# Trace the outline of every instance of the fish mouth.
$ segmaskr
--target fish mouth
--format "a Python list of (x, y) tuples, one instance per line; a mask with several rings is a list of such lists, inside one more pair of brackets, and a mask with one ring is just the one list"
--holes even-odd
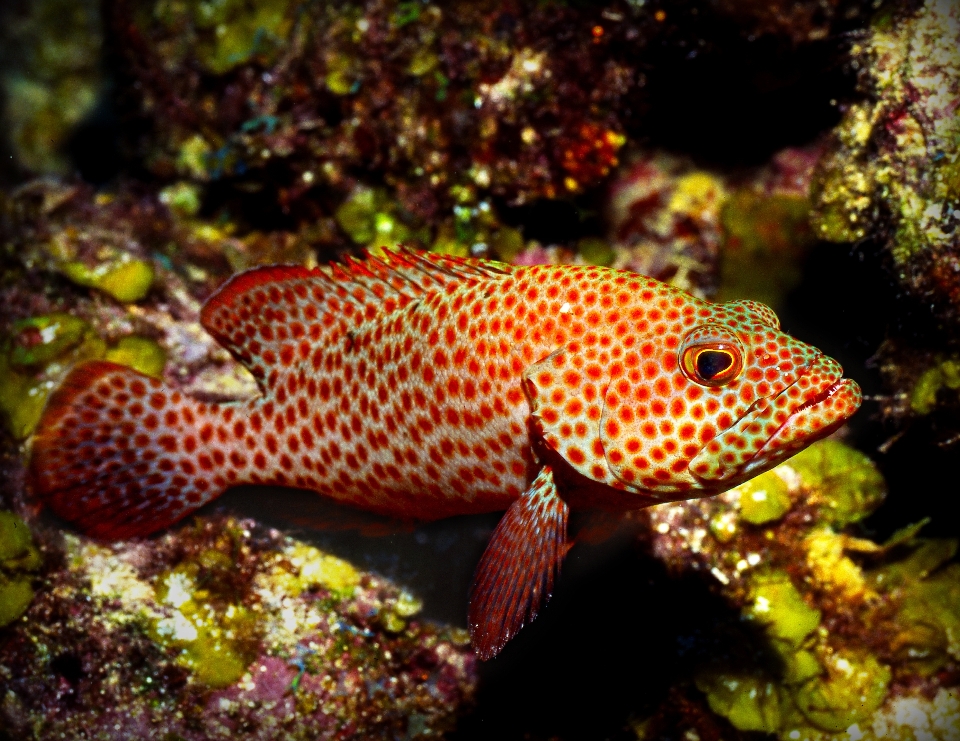
[[(767, 399), (768, 409), (767, 439), (743, 467), (743, 472), (751, 474), (759, 468), (768, 468), (838, 429), (861, 406), (862, 394), (858, 384), (851, 379), (843, 378), (841, 366), (829, 357), (821, 356), (812, 362), (792, 384), (774, 396)], [(800, 390), (799, 398), (791, 389)]]
[(689, 470), (701, 482), (734, 486), (774, 466), (810, 444), (830, 434), (840, 427), (860, 406), (862, 396), (859, 387), (853, 380), (843, 378), (841, 366), (831, 358), (821, 355), (808, 364), (794, 381), (777, 393), (757, 400), (739, 420), (718, 435), (714, 442), (704, 447), (689, 464)]

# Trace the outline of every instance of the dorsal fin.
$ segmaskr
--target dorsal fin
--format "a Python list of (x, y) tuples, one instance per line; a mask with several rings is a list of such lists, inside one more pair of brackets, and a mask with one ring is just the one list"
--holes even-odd
[(347, 257), (345, 263), (310, 269), (299, 266), (271, 266), (252, 269), (231, 278), (204, 305), (200, 317), (202, 325), (262, 382), (279, 360), (287, 366), (296, 358), (306, 360), (317, 342), (374, 318), (380, 313), (389, 313), (424, 295), (484, 280), (501, 279), (511, 274), (511, 265), (419, 252), (401, 246), (374, 254), (367, 253), (365, 261)]

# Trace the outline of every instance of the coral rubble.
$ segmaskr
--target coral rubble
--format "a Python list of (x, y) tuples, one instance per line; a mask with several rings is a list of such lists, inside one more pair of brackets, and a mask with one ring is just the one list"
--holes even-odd
[[(20, 738), (172, 738), (204, 740), (237, 736), (254, 739), (428, 738), (450, 727), (458, 711), (471, 701), (476, 679), (475, 662), (463, 630), (439, 628), (416, 619), (419, 601), (382, 579), (359, 571), (346, 562), (248, 522), (212, 519), (151, 542), (132, 542), (106, 547), (72, 535), (47, 548), (43, 587), (20, 618), (9, 625), (0, 647), (0, 717), (6, 730)], [(0, 513), (3, 595), (16, 582), (8, 581), (8, 515)], [(18, 569), (37, 569), (36, 552), (27, 539)]]

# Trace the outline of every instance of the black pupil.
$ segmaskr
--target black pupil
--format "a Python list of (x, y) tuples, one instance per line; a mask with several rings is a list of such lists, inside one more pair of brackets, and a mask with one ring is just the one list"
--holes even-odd
[(697, 371), (701, 378), (707, 380), (711, 380), (731, 367), (733, 360), (730, 354), (726, 352), (710, 350), (704, 350), (696, 357), (696, 365)]

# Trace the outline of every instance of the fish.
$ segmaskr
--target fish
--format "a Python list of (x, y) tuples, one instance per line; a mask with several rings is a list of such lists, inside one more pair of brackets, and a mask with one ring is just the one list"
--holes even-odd
[(455, 515), (504, 511), (478, 564), (466, 615), (475, 651), (481, 659), (493, 658), (548, 601), (571, 543), (570, 512), (624, 513), (664, 502), (713, 496), (764, 472), (842, 425), (860, 407), (861, 391), (834, 359), (783, 332), (772, 309), (751, 299), (714, 304), (637, 273), (590, 265), (522, 266), (422, 252), (399, 246), (317, 268), (283, 265), (258, 268), (232, 276), (203, 306), (199, 319), (206, 330), (254, 375), (260, 392), (255, 398), (227, 403), (201, 401), (166, 383), (111, 362), (89, 361), (74, 367), (49, 399), (32, 441), (27, 477), (34, 499), (80, 530), (103, 541), (142, 537), (170, 526), (237, 484), (306, 488), (339, 503), (396, 519), (428, 521)]

